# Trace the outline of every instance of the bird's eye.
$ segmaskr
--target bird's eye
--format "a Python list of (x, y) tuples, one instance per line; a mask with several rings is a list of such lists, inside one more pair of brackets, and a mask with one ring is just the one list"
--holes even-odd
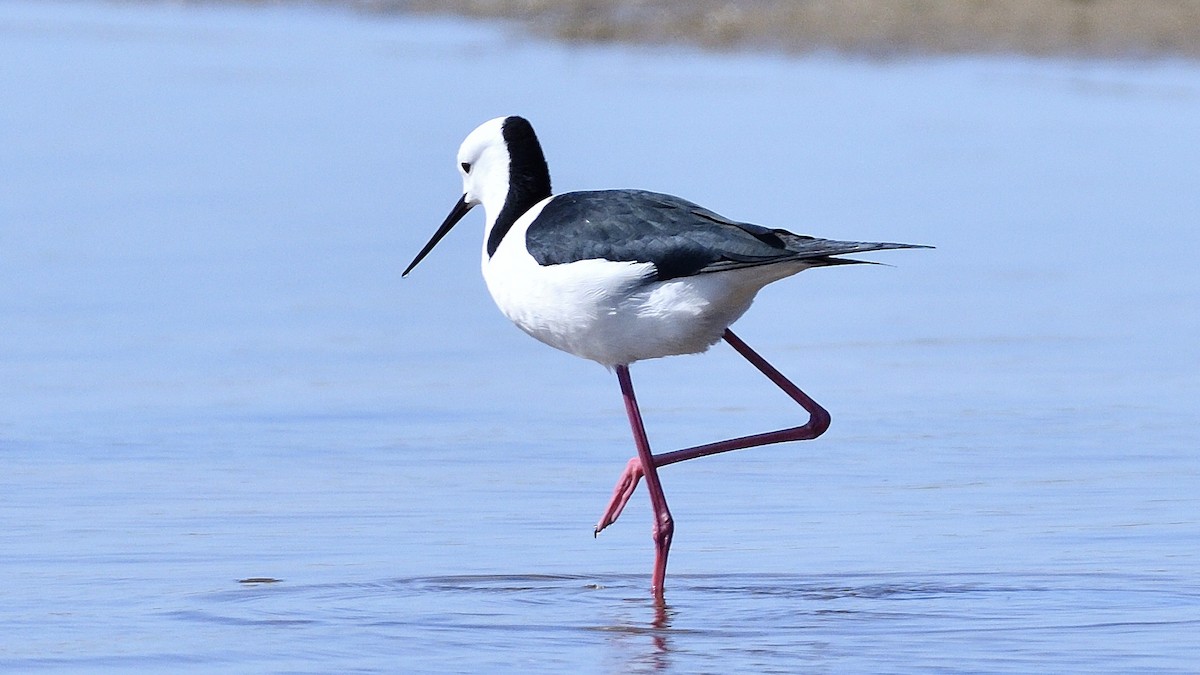
[(471, 167), (472, 167), (471, 163), (467, 162), (464, 162), (460, 165), (465, 174), (466, 173), (470, 173)]

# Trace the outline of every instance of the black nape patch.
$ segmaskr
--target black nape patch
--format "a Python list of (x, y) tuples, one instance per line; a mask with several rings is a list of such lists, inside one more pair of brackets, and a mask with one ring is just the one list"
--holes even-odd
[(510, 115), (502, 124), (502, 133), (509, 156), (509, 187), (505, 203), (489, 235), (487, 250), (489, 257), (494, 254), (500, 243), (517, 219), (536, 204), (552, 194), (549, 171), (542, 149), (531, 124), (524, 118)]

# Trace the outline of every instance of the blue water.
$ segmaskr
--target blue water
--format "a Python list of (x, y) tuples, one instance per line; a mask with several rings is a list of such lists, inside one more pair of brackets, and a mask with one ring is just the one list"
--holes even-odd
[[(1200, 241), (1200, 66), (1175, 62), (1104, 63), (995, 57), (885, 61), (556, 45), (488, 24), (375, 17), (332, 10), (6, 1), (0, 16), (0, 671), (410, 672), (1196, 672), (1200, 660), (1200, 279), (1193, 260)], [(757, 449), (669, 467), (662, 475), (677, 523), (664, 611), (649, 602), (649, 510), (640, 491), (617, 524), (594, 540), (591, 530), (632, 447), (613, 375), (529, 340), (495, 311), (478, 274), (479, 216), (472, 215), (406, 280), (398, 275), (459, 196), (453, 151), (478, 122), (511, 112), (528, 116), (539, 130), (559, 190), (635, 186), (678, 194), (735, 217), (829, 237), (936, 244), (937, 250), (878, 253), (885, 266), (815, 270), (765, 290), (737, 332), (833, 413), (833, 428), (818, 441)], [(653, 443), (659, 451), (794, 424), (798, 411), (726, 346), (705, 355), (638, 364), (632, 369)]]

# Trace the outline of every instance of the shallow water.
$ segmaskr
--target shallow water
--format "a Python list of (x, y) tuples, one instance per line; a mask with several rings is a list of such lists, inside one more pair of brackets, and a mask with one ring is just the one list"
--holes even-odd
[[(1200, 661), (1200, 431), (1200, 278), (1194, 267), (1200, 197), (1200, 68), (1183, 62), (1111, 64), (991, 58), (885, 62), (556, 46), (476, 23), (373, 18), (309, 10), (7, 2), (0, 11), (0, 431), (0, 670), (338, 671), (837, 672), (1192, 672)], [(677, 526), (664, 612), (646, 598), (651, 551), (644, 491), (598, 540), (590, 531), (631, 448), (613, 376), (528, 340), (496, 313), (478, 276), (478, 216), (472, 216), (406, 280), (398, 275), (458, 196), (452, 152), (479, 121), (516, 111), (533, 119), (560, 189), (636, 186), (680, 194), (732, 216), (837, 238), (914, 241), (939, 248), (875, 255), (890, 265), (813, 271), (765, 290), (737, 332), (834, 413), (834, 426), (820, 440), (707, 458), (663, 471)], [(662, 450), (795, 423), (790, 403), (722, 345), (706, 355), (636, 365), (633, 372), (653, 442)]]

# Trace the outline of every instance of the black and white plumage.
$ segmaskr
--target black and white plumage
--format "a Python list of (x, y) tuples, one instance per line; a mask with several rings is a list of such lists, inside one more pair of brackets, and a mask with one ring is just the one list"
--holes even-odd
[(764, 285), (809, 268), (856, 262), (836, 256), (870, 251), (915, 247), (907, 244), (833, 241), (735, 221), (678, 197), (639, 190), (573, 192), (552, 196), (549, 172), (539, 143), (530, 124), (521, 117), (493, 118), (470, 133), (457, 153), (465, 193), (453, 212), (405, 273), (412, 269), (473, 205), (482, 204), (486, 214), (482, 269), (488, 288), (502, 312), (525, 332), (549, 345), (610, 367), (645, 359), (704, 351), (721, 338), (724, 330), (744, 313)]
[(540, 265), (565, 264), (596, 257), (618, 262), (653, 262), (658, 281), (770, 264), (803, 261), (810, 267), (860, 262), (836, 259), (831, 256), (909, 246), (903, 244), (850, 242), (822, 239), (732, 220), (679, 197), (636, 189), (570, 192), (552, 199), (527, 229), (526, 246)]
[[(626, 466), (595, 533), (613, 524), (644, 475), (654, 512), (655, 562), (651, 585), (658, 607), (664, 607), (663, 588), (674, 524), (657, 472), (662, 465), (766, 444), (817, 438), (829, 427), (829, 414), (729, 330), (763, 286), (809, 268), (858, 262), (838, 256), (887, 249), (918, 248), (909, 244), (832, 241), (734, 221), (678, 197), (638, 190), (610, 190), (552, 195), (549, 174), (541, 148), (530, 124), (520, 116), (489, 120), (469, 134), (457, 153), (464, 195), (405, 272), (406, 276), (473, 206), (482, 204), (486, 215), (481, 268), (490, 293), (501, 311), (526, 333), (551, 346), (613, 368), (617, 374), (638, 453)], [(810, 414), (804, 425), (653, 455), (635, 397), (628, 365), (639, 360), (703, 351), (722, 338)]]

